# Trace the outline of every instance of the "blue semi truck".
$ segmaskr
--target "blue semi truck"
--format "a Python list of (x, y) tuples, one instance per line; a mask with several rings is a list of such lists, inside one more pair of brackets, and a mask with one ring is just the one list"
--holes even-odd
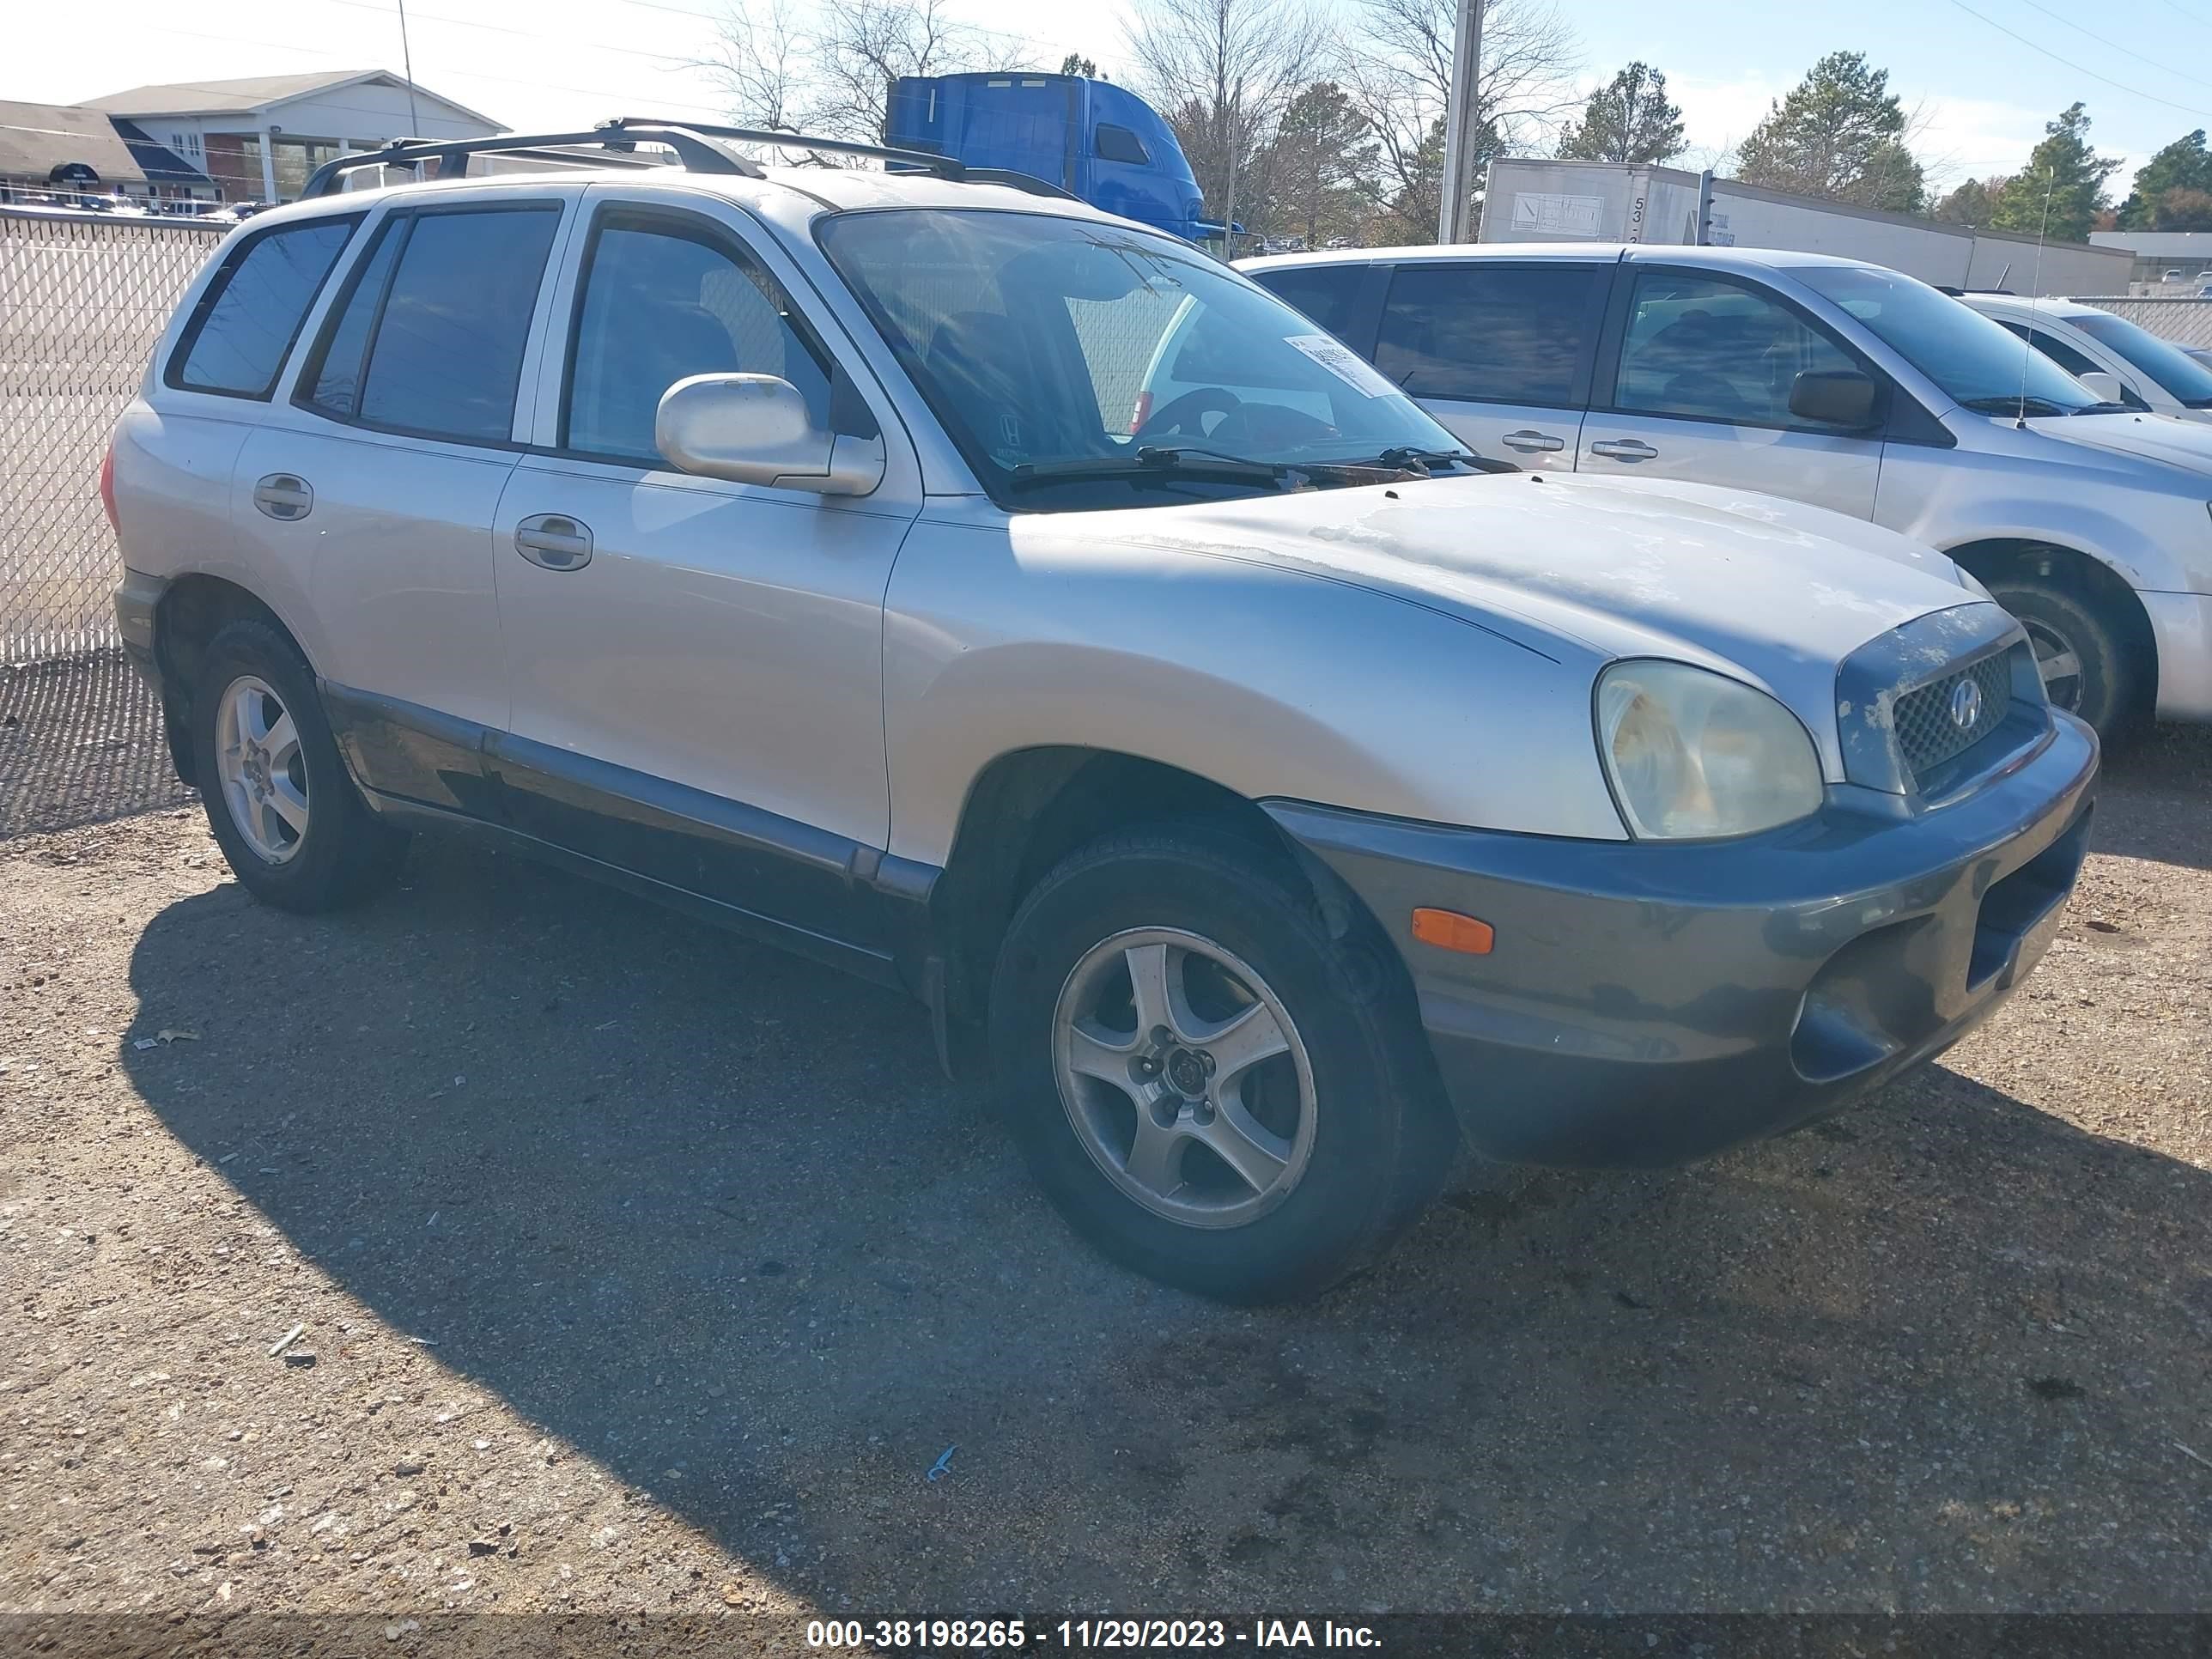
[(1198, 243), (1223, 237), (1225, 228), (1204, 219), (1201, 191), (1170, 129), (1148, 104), (1121, 87), (1091, 77), (1024, 72), (995, 72), (898, 77), (888, 95), (887, 143), (947, 155), (969, 165), (1018, 171), (1053, 185), (1102, 209)]

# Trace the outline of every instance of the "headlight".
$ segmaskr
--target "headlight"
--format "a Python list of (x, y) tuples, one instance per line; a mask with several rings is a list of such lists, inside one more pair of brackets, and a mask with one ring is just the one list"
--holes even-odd
[(1631, 833), (1639, 839), (1708, 839), (1747, 835), (1803, 817), (1820, 806), (1824, 793), (1818, 756), (1805, 726), (1778, 700), (1747, 684), (1689, 665), (1658, 659), (1635, 659), (1611, 665), (1599, 678), (1595, 704), (1599, 753)]

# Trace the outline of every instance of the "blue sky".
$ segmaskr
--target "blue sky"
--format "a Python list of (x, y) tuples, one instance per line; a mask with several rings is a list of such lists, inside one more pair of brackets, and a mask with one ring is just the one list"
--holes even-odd
[[(2129, 158), (2119, 183), (2158, 147), (2212, 118), (2212, 0), (2141, 0), (2093, 10), (2061, 0), (1873, 0), (1794, 6), (1767, 0), (1604, 0), (1560, 7), (1581, 40), (1585, 82), (1638, 56), (1666, 70), (1698, 150), (1717, 150), (1739, 139), (1822, 52), (1841, 48), (1867, 51), (1923, 122), (1917, 144), (1936, 177), (1947, 181), (2020, 166), (2051, 116), (2077, 98), (2087, 103), (2100, 149)], [(514, 125), (559, 125), (628, 110), (708, 116), (720, 109), (711, 81), (689, 64), (711, 45), (718, 0), (410, 0), (411, 40), (417, 81)], [(390, 0), (232, 0), (222, 8), (180, 10), (165, 0), (84, 0), (69, 7), (18, 8), (0, 64), (0, 98), (72, 102), (135, 84), (334, 68), (400, 67), (397, 18)], [(947, 0), (952, 12), (1048, 64), (1074, 46), (1111, 66), (1119, 61), (1121, 0), (1077, 9), (1039, 8), (1033, 0)]]

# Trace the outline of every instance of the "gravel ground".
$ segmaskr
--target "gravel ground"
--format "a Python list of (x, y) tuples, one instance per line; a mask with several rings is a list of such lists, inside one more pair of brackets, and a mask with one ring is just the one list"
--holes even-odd
[(1446, 1203), (1382, 1269), (1310, 1308), (1228, 1311), (1132, 1279), (1085, 1252), (1035, 1195), (973, 1091), (940, 1080), (918, 1006), (584, 884), (473, 849), (418, 847), (400, 890), (349, 916), (305, 921), (255, 906), (228, 878), (196, 811), (173, 808), (0, 845), (0, 1611), (193, 1614), (350, 1610), (397, 1621), (450, 1609), (762, 1615), (788, 1636), (808, 1614), (1269, 1610), (2212, 1610), (2212, 734), (2166, 732), (2114, 769), (2082, 889), (2045, 963), (2011, 1007), (1938, 1066), (1819, 1129), (1667, 1176), (1542, 1177), (1520, 1195)]

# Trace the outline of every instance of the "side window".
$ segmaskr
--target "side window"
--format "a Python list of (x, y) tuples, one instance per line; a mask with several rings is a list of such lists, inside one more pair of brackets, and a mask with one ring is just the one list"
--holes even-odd
[(314, 299), (362, 217), (350, 215), (271, 228), (243, 243), (231, 253), (199, 302), (169, 363), (166, 381), (173, 387), (258, 399), (269, 398)]
[(2008, 320), (1999, 319), (2002, 325), (2022, 341), (2030, 343), (2040, 353), (2074, 375), (2100, 370), (2101, 366), (2072, 346), (2042, 331), (2032, 331), (2028, 326)]
[(1646, 271), (1638, 274), (1623, 341), (1613, 406), (1621, 411), (1695, 417), (1747, 424), (1820, 429), (1790, 413), (1791, 385), (1799, 373), (1854, 371), (1860, 367), (1841, 347), (1780, 301), (1752, 288), (1698, 276)]
[(538, 292), (561, 213), (557, 204), (424, 211), (389, 219), (349, 284), (345, 301), (328, 325), (300, 402), (336, 418), (458, 442), (505, 443), (511, 435), (521, 364)]
[(380, 311), (398, 251), (405, 240), (410, 220), (388, 217), (350, 277), (295, 398), (302, 404), (338, 419), (351, 420), (357, 410), (360, 386), (374, 322)]
[(1601, 285), (1610, 268), (1560, 262), (1541, 265), (1407, 265), (1394, 275), (1375, 353), (1376, 366), (1411, 396), (1538, 405), (1565, 405), (1578, 403), (1577, 372), (1591, 329)]
[(1360, 286), (1368, 267), (1358, 265), (1300, 266), (1255, 273), (1253, 279), (1331, 333), (1344, 337), (1350, 329)]
[(1130, 129), (1116, 125), (1102, 123), (1095, 129), (1094, 145), (1097, 158), (1112, 161), (1140, 165), (1149, 164), (1151, 158), (1140, 138)]
[(776, 282), (712, 225), (664, 214), (617, 210), (604, 214), (594, 230), (574, 321), (560, 442), (566, 449), (659, 465), (653, 429), (659, 401), (670, 386), (692, 374), (751, 372), (778, 376), (797, 386), (817, 425), (830, 424), (830, 378), (823, 356), (795, 322), (788, 297)]

